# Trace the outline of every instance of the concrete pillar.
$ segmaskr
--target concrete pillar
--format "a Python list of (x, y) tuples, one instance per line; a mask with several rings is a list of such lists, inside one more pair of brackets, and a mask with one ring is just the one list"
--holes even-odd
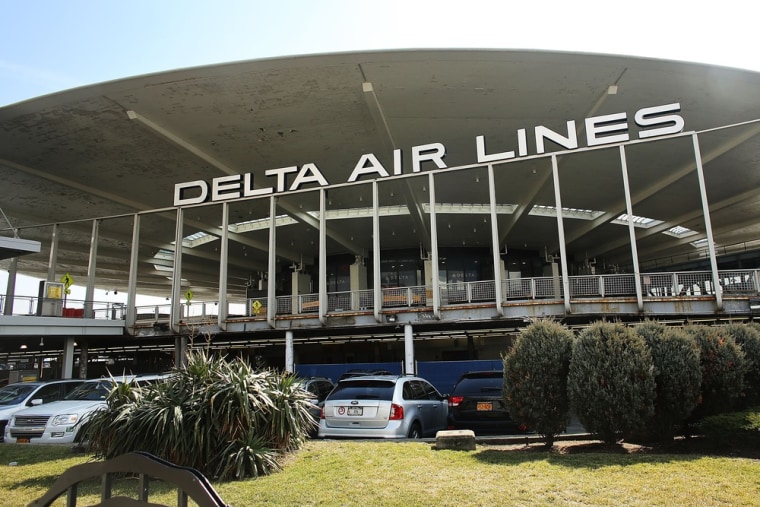
[(175, 367), (183, 367), (187, 365), (187, 336), (176, 336), (175, 339)]
[(405, 351), (404, 368), (404, 374), (412, 375), (416, 373), (414, 352), (413, 333), (413, 329), (411, 324), (408, 323), (404, 325), (404, 347)]
[(72, 337), (66, 337), (64, 341), (61, 374), (61, 378), (66, 379), (71, 379), (73, 376), (74, 352), (74, 347), (75, 339)]
[(350, 267), (350, 290), (352, 294), (352, 310), (359, 310), (361, 306), (360, 301), (359, 292), (368, 289), (367, 276), (367, 268), (360, 256), (357, 256), (354, 263)]
[(296, 314), (300, 313), (299, 301), (298, 294), (307, 294), (311, 292), (311, 277), (309, 274), (299, 271), (294, 271), (291, 281), (292, 296), (292, 313)]
[(13, 313), (16, 278), (18, 258), (15, 257), (11, 259), (8, 269), (8, 277), (4, 302), (3, 315), (12, 315)]
[(293, 331), (286, 331), (285, 338), (285, 371), (292, 373), (294, 373), (294, 348)]
[(80, 338), (80, 344), (79, 342), (80, 350), (80, 360), (79, 379), (86, 379), (88, 374), (88, 343)]

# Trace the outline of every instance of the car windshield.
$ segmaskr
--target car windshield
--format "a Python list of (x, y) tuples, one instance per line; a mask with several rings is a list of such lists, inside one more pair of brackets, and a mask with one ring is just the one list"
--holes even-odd
[(23, 402), (26, 397), (36, 389), (37, 385), (23, 385), (13, 384), (15, 385), (10, 385), (0, 388), (0, 405), (14, 405)]
[(464, 377), (458, 382), (454, 389), (454, 393), (461, 395), (499, 395), (503, 389), (503, 379), (500, 373), (500, 375)]
[(95, 382), (85, 382), (79, 386), (64, 398), (66, 400), (105, 400), (113, 385), (111, 381), (99, 381)]
[(347, 380), (339, 382), (336, 388), (328, 395), (328, 400), (341, 399), (367, 399), (388, 400), (392, 400), (395, 382), (386, 380), (359, 379), (355, 380)]

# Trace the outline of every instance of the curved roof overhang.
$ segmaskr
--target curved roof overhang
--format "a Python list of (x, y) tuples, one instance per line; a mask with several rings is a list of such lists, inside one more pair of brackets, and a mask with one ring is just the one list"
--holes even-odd
[[(23, 239), (42, 242), (42, 250), (19, 261), (19, 272), (45, 278), (53, 224), (60, 224), (57, 234), (59, 271), (86, 276), (93, 217), (111, 217), (99, 223), (97, 286), (122, 289), (127, 278), (134, 213), (145, 213), (141, 224), (139, 289), (145, 293), (166, 294), (174, 234), (174, 184), (248, 173), (260, 181), (267, 170), (313, 163), (330, 183), (346, 181), (362, 155), (372, 153), (387, 167), (393, 167), (393, 149), (402, 149), (405, 168), (413, 147), (435, 143), (445, 145), (447, 167), (475, 165), (476, 136), (483, 135), (491, 152), (517, 148), (517, 131), (542, 126), (562, 132), (573, 119), (581, 138), (584, 118), (620, 113), (632, 116), (641, 108), (680, 102), (685, 131), (697, 132), (716, 245), (727, 248), (755, 249), (760, 238), (760, 149), (760, 73), (698, 64), (604, 55), (509, 50), (410, 50), (331, 54), (268, 59), (177, 70), (82, 87), (0, 108), (0, 178), (3, 182), (2, 208)], [(692, 135), (626, 146), (639, 259), (652, 264), (704, 253), (705, 226)], [(609, 266), (630, 262), (629, 231), (619, 220), (627, 211), (621, 180), (619, 149), (613, 148), (560, 154), (561, 196), (568, 255), (577, 262), (592, 259)], [(525, 158), (496, 166), (500, 238), (505, 250), (526, 250), (551, 256), (559, 246), (550, 156)], [(439, 217), (446, 229), (438, 236), (442, 246), (490, 245), (489, 227), (473, 227), (473, 218), (488, 200), (484, 166), (441, 174), (437, 190), (437, 201), (448, 207)], [(386, 248), (425, 249), (426, 179), (405, 178), (380, 182)], [(270, 213), (265, 199), (230, 204), (230, 276), (241, 286), (266, 265), (266, 232), (255, 224)], [(366, 210), (372, 196), (366, 186), (331, 189), (329, 209), (339, 226), (330, 228), (328, 253), (362, 254), (371, 248)], [(189, 208), (185, 218), (186, 257), (183, 271), (196, 287), (214, 289), (218, 277), (208, 274), (208, 263), (219, 259), (213, 235), (219, 233), (221, 205)], [(278, 201), (280, 219), (293, 224), (291, 233), (278, 234), (278, 253), (285, 264), (314, 260), (316, 192), (285, 195)]]

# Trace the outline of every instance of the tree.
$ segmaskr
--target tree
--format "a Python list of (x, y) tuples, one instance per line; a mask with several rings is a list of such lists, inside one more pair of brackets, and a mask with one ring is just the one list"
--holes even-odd
[(573, 333), (559, 323), (547, 320), (541, 320), (532, 323), (523, 329), (511, 349), (503, 359), (504, 369), (504, 393), (507, 406), (513, 419), (517, 422), (525, 425), (543, 437), (546, 447), (551, 447), (557, 435), (564, 431), (569, 421), (569, 400), (567, 392), (567, 377), (572, 347)]

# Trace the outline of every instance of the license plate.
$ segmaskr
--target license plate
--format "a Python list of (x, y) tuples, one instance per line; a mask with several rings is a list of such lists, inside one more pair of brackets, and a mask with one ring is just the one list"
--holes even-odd
[(28, 438), (17, 438), (16, 441), (16, 443), (26, 444), (30, 443), (30, 439)]
[(347, 407), (347, 415), (350, 416), (361, 416), (363, 413), (363, 407)]
[(477, 402), (477, 408), (476, 406), (477, 411), (492, 411), (493, 409), (493, 403), (491, 402)]

